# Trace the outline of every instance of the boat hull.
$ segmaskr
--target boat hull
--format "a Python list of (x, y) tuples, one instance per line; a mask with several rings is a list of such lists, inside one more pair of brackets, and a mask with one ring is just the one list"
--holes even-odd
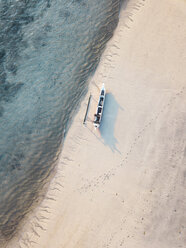
[(104, 85), (104, 83), (101, 89), (98, 103), (96, 113), (94, 116), (94, 120), (93, 123), (95, 127), (95, 128), (99, 128), (99, 127), (101, 123), (103, 111), (105, 99), (106, 91)]

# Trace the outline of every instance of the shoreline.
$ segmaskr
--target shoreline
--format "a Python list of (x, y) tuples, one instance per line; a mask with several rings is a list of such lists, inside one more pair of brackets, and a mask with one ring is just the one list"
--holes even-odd
[[(121, 7), (119, 23), (112, 38), (107, 44), (97, 69), (90, 81), (89, 89), (75, 117), (65, 139), (55, 175), (49, 186), (46, 196), (39, 207), (35, 208), (32, 213), (26, 219), (23, 232), (8, 247), (29, 247), (38, 248), (63, 247), (74, 248), (117, 247), (154, 248), (158, 247), (167, 248), (183, 247), (185, 231), (183, 218), (185, 205), (183, 180), (184, 168), (184, 149), (185, 145), (184, 128), (186, 113), (184, 109), (185, 99), (185, 77), (184, 68), (186, 64), (185, 56), (186, 52), (184, 32), (184, 9), (186, 12), (186, 3), (182, 1), (171, 3), (167, 0), (163, 0), (158, 6), (152, 0), (146, 1), (133, 1), (128, 2)], [(96, 109), (100, 86), (105, 83), (107, 94), (104, 111), (102, 125), (99, 132), (94, 130), (91, 120)], [(82, 125), (90, 91), (92, 95), (86, 125)]]

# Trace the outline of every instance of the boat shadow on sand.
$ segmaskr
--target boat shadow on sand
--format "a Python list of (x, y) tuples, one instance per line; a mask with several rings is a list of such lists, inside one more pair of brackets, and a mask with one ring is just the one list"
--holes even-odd
[(116, 138), (114, 136), (115, 125), (119, 109), (123, 110), (123, 109), (117, 102), (113, 94), (111, 93), (107, 93), (106, 95), (103, 113), (102, 120), (99, 128), (101, 136), (103, 140), (105, 145), (108, 145), (113, 152), (116, 151), (121, 154), (117, 147), (116, 147), (118, 142)]

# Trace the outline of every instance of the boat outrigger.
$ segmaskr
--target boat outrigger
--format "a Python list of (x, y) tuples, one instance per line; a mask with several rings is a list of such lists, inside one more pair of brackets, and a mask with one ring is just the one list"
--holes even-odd
[(99, 98), (99, 100), (96, 113), (94, 116), (94, 120), (93, 123), (96, 128), (98, 128), (100, 125), (102, 117), (104, 104), (106, 91), (103, 83)]

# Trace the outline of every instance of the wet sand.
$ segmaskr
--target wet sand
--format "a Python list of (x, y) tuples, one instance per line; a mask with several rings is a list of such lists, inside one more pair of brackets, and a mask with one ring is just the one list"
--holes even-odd
[[(108, 44), (96, 73), (91, 80), (88, 93), (79, 110), (67, 135), (58, 166), (57, 173), (51, 184), (45, 200), (30, 216), (19, 239), (19, 247), (66, 248), (113, 248), (117, 247), (132, 248), (171, 248), (184, 247), (186, 243), (186, 221), (185, 217), (186, 199), (184, 190), (186, 174), (185, 163), (186, 127), (186, 80), (186, 37), (185, 33), (186, 27), (185, 17), (186, 9), (186, 1), (182, 0), (172, 1), (167, 0), (155, 1), (151, 0), (143, 1), (131, 0), (124, 4), (120, 16), (120, 21), (113, 38)], [(99, 130), (95, 130), (92, 123), (102, 83), (105, 83), (107, 93), (102, 123)], [(83, 121), (90, 92), (92, 96), (85, 126)]]

